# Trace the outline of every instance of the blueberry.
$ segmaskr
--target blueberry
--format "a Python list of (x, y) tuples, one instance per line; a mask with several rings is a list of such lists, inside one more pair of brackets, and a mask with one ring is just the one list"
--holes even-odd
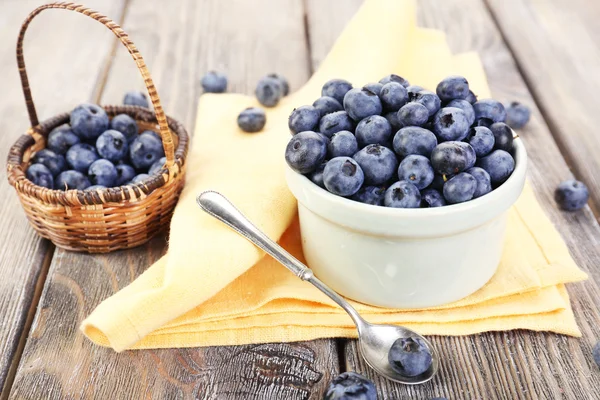
[(394, 153), (386, 147), (376, 144), (371, 144), (362, 149), (353, 156), (354, 160), (358, 163), (364, 172), (365, 182), (368, 185), (379, 185), (383, 184), (392, 178), (397, 171), (398, 161)]
[(35, 163), (30, 165), (27, 169), (26, 174), (27, 179), (28, 179), (36, 185), (48, 188), (53, 190), (54, 184), (54, 180), (53, 176), (51, 172), (45, 165), (39, 163)]
[(476, 119), (485, 118), (489, 119), (495, 122), (504, 122), (506, 118), (506, 111), (502, 103), (492, 99), (482, 99), (473, 104)]
[(320, 111), (320, 116), (323, 117), (324, 115), (338, 111), (343, 111), (343, 107), (341, 103), (337, 100), (332, 97), (326, 96), (322, 96), (313, 102), (313, 107)]
[(228, 82), (225, 74), (214, 71), (210, 71), (201, 78), (201, 85), (204, 91), (208, 93), (222, 93), (226, 91)]
[(146, 135), (150, 135), (154, 137), (162, 143), (162, 139), (159, 133), (156, 132), (152, 130), (144, 130), (140, 135), (140, 136), (145, 134)]
[(425, 106), (420, 103), (414, 102), (410, 102), (405, 105), (401, 107), (397, 114), (399, 123), (404, 127), (411, 126), (422, 126), (428, 121), (429, 117), (429, 110)]
[(392, 129), (390, 124), (386, 118), (379, 115), (374, 115), (367, 117), (358, 123), (355, 133), (359, 148), (362, 148), (370, 144), (382, 144), (382, 145), (391, 139)]
[(408, 100), (408, 96), (406, 88), (399, 83), (395, 82), (389, 82), (383, 86), (379, 95), (382, 104), (384, 109), (388, 111), (396, 111), (400, 109)]
[(587, 204), (589, 196), (589, 191), (585, 184), (579, 181), (573, 180), (568, 180), (560, 183), (556, 189), (554, 195), (555, 200), (561, 209), (568, 211), (573, 211), (581, 209)]
[(78, 171), (74, 170), (67, 170), (58, 175), (58, 176), (55, 180), (55, 189), (60, 190), (69, 190), (74, 189), (83, 190), (91, 186), (89, 179), (82, 173)]
[(600, 342), (597, 342), (592, 351), (593, 358), (596, 364), (600, 367)]
[(441, 107), (441, 101), (438, 96), (434, 93), (426, 90), (422, 90), (417, 93), (415, 98), (411, 100), (420, 103), (426, 107), (429, 111), (429, 115), (430, 117), (434, 115), (438, 112)]
[(526, 106), (518, 102), (515, 101), (510, 103), (506, 109), (506, 123), (514, 129), (519, 129), (525, 126), (529, 120), (531, 113), (530, 109)]
[(145, 132), (137, 137), (131, 144), (129, 150), (130, 159), (134, 167), (139, 170), (147, 170), (152, 164), (165, 155), (162, 143), (155, 135)]
[(93, 185), (102, 185), (108, 187), (114, 187), (117, 177), (117, 171), (113, 163), (108, 160), (104, 159), (99, 159), (90, 165), (88, 172), (88, 177)]
[(101, 185), (93, 185), (86, 188), (85, 191), (93, 191), (102, 189), (106, 189), (108, 187)]
[(431, 208), (445, 206), (446, 202), (441, 193), (437, 189), (429, 188), (421, 191), (421, 208)]
[(377, 400), (377, 395), (374, 383), (365, 377), (355, 372), (344, 372), (333, 379), (324, 393), (323, 400)]
[(478, 120), (477, 118), (474, 124), (476, 126), (482, 126), (490, 128), (493, 123), (494, 125), (494, 121), (490, 119), (486, 118), (479, 118)]
[(80, 142), (80, 138), (73, 132), (69, 125), (65, 124), (58, 127), (54, 129), (49, 133), (47, 141), (47, 148), (53, 151), (57, 154), (64, 155), (68, 150), (72, 146)]
[(465, 113), (469, 126), (473, 125), (475, 122), (475, 115), (473, 107), (468, 101), (460, 99), (456, 99), (447, 103), (446, 107), (452, 107), (461, 109)]
[(292, 137), (287, 146), (285, 153), (285, 159), (289, 166), (295, 171), (302, 174), (306, 174), (315, 170), (325, 159), (327, 152), (327, 143), (320, 134), (311, 131), (306, 131), (299, 133)]
[(277, 105), (279, 101), (283, 96), (283, 89), (281, 83), (278, 79), (269, 77), (262, 77), (259, 81), (255, 90), (255, 94), (258, 100), (263, 106), (268, 107), (273, 107)]
[(407, 181), (398, 181), (391, 185), (386, 191), (384, 197), (384, 204), (386, 207), (401, 208), (417, 208), (420, 206), (421, 198), (420, 192), (415, 185)]
[(508, 152), (501, 150), (495, 150), (487, 156), (478, 159), (477, 165), (485, 170), (490, 176), (492, 183), (502, 183), (512, 174), (515, 164), (513, 157)]
[(470, 92), (468, 81), (464, 77), (460, 76), (449, 76), (442, 80), (438, 85), (436, 89), (436, 93), (442, 101), (450, 101), (456, 99), (466, 99), (469, 95), (469, 90)]
[(281, 75), (276, 73), (271, 73), (267, 75), (267, 77), (277, 79), (280, 83), (282, 90), (282, 94), (283, 96), (287, 96), (289, 94), (290, 90), (289, 83), (287, 79)]
[(434, 132), (440, 141), (456, 141), (465, 139), (469, 132), (469, 124), (465, 113), (461, 109), (449, 107), (443, 108), (435, 114), (433, 128)]
[(469, 102), (469, 103), (473, 105), (473, 104), (477, 102), (477, 96), (470, 90), (469, 89), (469, 93), (465, 100)]
[(124, 105), (140, 106), (141, 107), (149, 108), (149, 103), (145, 93), (138, 91), (130, 91), (125, 94), (123, 102)]
[[(443, 175), (435, 174), (432, 182), (428, 188), (429, 189), (434, 189), (440, 192), (443, 190), (443, 186), (445, 182)], [(447, 179), (449, 179), (448, 177), (447, 175)]]
[(264, 110), (260, 108), (256, 107), (248, 107), (239, 114), (237, 118), (237, 123), (239, 128), (245, 132), (252, 133), (258, 132), (262, 130), (266, 123), (266, 115)]
[(444, 184), (443, 191), (443, 195), (447, 202), (451, 204), (455, 204), (471, 200), (474, 196), (475, 191), (478, 185), (476, 179), (471, 175), (465, 172), (462, 172), (451, 178)]
[(432, 183), (434, 176), (434, 171), (428, 158), (421, 155), (409, 155), (400, 162), (398, 169), (398, 179), (413, 183), (419, 190), (424, 189)]
[(489, 175), (486, 171), (481, 168), (477, 167), (473, 167), (465, 171), (474, 177), (477, 183), (475, 191), (472, 198), (477, 198), (482, 196), (490, 192), (491, 192), (492, 188), (491, 183), (491, 179)]
[(364, 181), (364, 175), (363, 171), (357, 162), (351, 158), (347, 157), (337, 157), (328, 161), (324, 169), (323, 176), (324, 184), (327, 190), (339, 196), (350, 196), (356, 193), (360, 188)]
[(471, 145), (465, 142), (456, 142), (458, 146), (464, 149), (466, 153), (467, 158), (467, 162), (466, 169), (472, 168), (475, 164), (477, 160), (476, 154), (475, 151)]
[(358, 192), (351, 197), (351, 199), (362, 203), (380, 206), (384, 205), (385, 187), (379, 186), (363, 186)]
[(128, 143), (132, 141), (137, 137), (138, 131), (138, 126), (136, 122), (133, 118), (126, 114), (119, 114), (112, 119), (110, 123), (111, 129), (121, 132), (125, 137)]
[(305, 105), (294, 109), (290, 115), (288, 121), (288, 126), (293, 135), (299, 132), (311, 130), (315, 130), (319, 122), (321, 115), (319, 110), (313, 106)]
[(398, 112), (394, 111), (387, 113), (383, 116), (387, 119), (391, 126), (392, 130), (392, 132), (396, 132), (400, 129), (401, 129), (403, 125), (400, 122), (398, 118)]
[(380, 95), (382, 89), (384, 85), (378, 82), (373, 82), (375, 83), (369, 83), (363, 86), (363, 88), (365, 88), (378, 95)]
[(306, 176), (314, 183), (318, 186), (326, 190), (323, 179), (323, 175), (324, 169), (327, 163), (328, 162), (323, 162), (313, 171), (307, 174)]
[(65, 157), (68, 165), (73, 169), (77, 171), (86, 173), (90, 165), (99, 158), (95, 148), (91, 145), (83, 143), (78, 143), (71, 147), (67, 152)]
[(410, 83), (405, 79), (404, 78), (394, 74), (390, 74), (381, 79), (380, 79), (379, 83), (380, 83), (384, 85), (388, 83), (393, 82), (399, 83), (406, 88), (406, 87), (410, 86)]
[(129, 182), (133, 179), (136, 174), (135, 169), (131, 165), (125, 164), (119, 164), (115, 166), (117, 175), (114, 186), (120, 186), (125, 184)]
[(49, 149), (43, 149), (37, 152), (36, 152), (32, 160), (33, 163), (39, 163), (45, 165), (50, 171), (54, 177), (66, 169), (66, 162), (64, 156), (56, 153)]
[(83, 104), (76, 107), (70, 114), (70, 124), (74, 133), (78, 135), (83, 140), (90, 140), (95, 139), (106, 130), (108, 129), (109, 123), (109, 118), (103, 108), (93, 104)]
[(148, 174), (151, 175), (155, 175), (159, 173), (163, 168), (166, 162), (166, 157), (162, 157), (154, 163), (152, 165), (149, 169)]
[(319, 132), (328, 137), (331, 138), (334, 133), (338, 132), (343, 130), (354, 131), (354, 123), (347, 113), (346, 111), (338, 111), (326, 115), (321, 118), (319, 125)]
[(417, 96), (418, 92), (419, 92), (425, 89), (424, 88), (420, 86), (416, 85), (411, 85), (406, 88), (407, 89), (408, 101), (411, 102), (415, 100)]
[(490, 129), (482, 126), (471, 128), (471, 129), (467, 138), (467, 142), (471, 145), (474, 150), (477, 157), (482, 157), (490, 153), (494, 147), (495, 140), (494, 135)]
[(122, 160), (128, 154), (128, 146), (126, 137), (120, 132), (116, 130), (108, 130), (99, 136), (96, 142), (96, 148), (98, 153), (101, 157), (110, 161), (115, 162)]
[(493, 134), (495, 139), (495, 144), (493, 148), (503, 150), (508, 152), (512, 151), (513, 139), (513, 133), (510, 127), (506, 124), (502, 122), (497, 122), (489, 126), (489, 127)]
[(382, 114), (382, 105), (379, 96), (367, 89), (357, 89), (359, 88), (349, 90), (344, 97), (343, 106), (350, 117), (356, 121), (359, 121), (369, 116)]
[(324, 84), (321, 91), (322, 96), (328, 96), (333, 98), (343, 105), (344, 98), (347, 92), (352, 89), (352, 84), (346, 80), (340, 79), (332, 79)]
[(351, 157), (353, 155), (358, 151), (358, 146), (356, 137), (351, 132), (347, 131), (341, 131), (334, 134), (328, 146), (328, 157), (331, 158), (343, 156)]
[(129, 182), (134, 184), (136, 183), (140, 183), (150, 178), (150, 175), (143, 173), (137, 175)]
[(459, 142), (450, 141), (439, 144), (433, 150), (431, 154), (431, 162), (435, 172), (441, 175), (445, 175), (447, 176), (456, 174), (466, 170), (470, 162), (468, 149)]
[(438, 144), (436, 136), (429, 130), (419, 127), (406, 127), (399, 130), (394, 137), (393, 142), (393, 149), (400, 157), (404, 157), (408, 155), (415, 154), (430, 157), (433, 150)]

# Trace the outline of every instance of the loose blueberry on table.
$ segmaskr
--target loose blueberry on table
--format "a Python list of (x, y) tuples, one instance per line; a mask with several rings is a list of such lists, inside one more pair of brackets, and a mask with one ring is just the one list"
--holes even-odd
[[(410, 85), (407, 80), (391, 73), (377, 82), (355, 87), (345, 79), (332, 79), (323, 85), (320, 98), (311, 105), (297, 107), (289, 117), (289, 127), (293, 136), (286, 150), (285, 157), (289, 166), (298, 173), (306, 175), (312, 182), (334, 194), (370, 205), (401, 208), (423, 208), (440, 207), (464, 202), (484, 196), (504, 183), (515, 169), (512, 129), (505, 122), (507, 115), (514, 119), (515, 109), (523, 108), (512, 104), (508, 110), (498, 101), (491, 99), (478, 99), (463, 76), (450, 76), (441, 81), (433, 92), (416, 85)], [(569, 193), (571, 203), (577, 203)]]
[(253, 107), (249, 107), (244, 110), (238, 115), (237, 122), (239, 128), (245, 132), (252, 133), (258, 132), (262, 130), (266, 123), (266, 116), (265, 112), (261, 108)]
[(367, 378), (355, 372), (344, 372), (332, 380), (325, 392), (322, 400), (377, 400), (377, 395), (374, 383)]
[(205, 93), (222, 93), (226, 91), (227, 87), (227, 78), (225, 74), (214, 71), (210, 71), (201, 78), (201, 85)]

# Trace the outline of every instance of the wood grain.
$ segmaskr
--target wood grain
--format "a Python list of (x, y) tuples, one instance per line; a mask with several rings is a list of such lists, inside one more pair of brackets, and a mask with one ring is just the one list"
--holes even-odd
[[(43, 295), (11, 394), (12, 399), (64, 398), (159, 399), (271, 399), (318, 399), (324, 388), (340, 368), (335, 340), (324, 340), (302, 343), (184, 349), (130, 351), (119, 354), (92, 344), (78, 330), (79, 323), (103, 300), (132, 281), (165, 252), (166, 240), (163, 236), (140, 248), (103, 256), (89, 256), (57, 250), (51, 266)], [(123, 27), (128, 32), (147, 62), (166, 112), (185, 123), (192, 133), (197, 99), (200, 93), (199, 79), (208, 69), (218, 69), (229, 74), (230, 91), (251, 93), (259, 77), (273, 71), (281, 72), (289, 79), (292, 87), (297, 87), (308, 78), (308, 56), (304, 35), (302, 2), (298, 0), (273, 1), (263, 0), (249, 2), (242, 0), (164, 1), (132, 0)], [(124, 91), (143, 87), (129, 56), (118, 48), (101, 97), (103, 103), (120, 102)]]
[[(98, 80), (104, 62), (109, 55), (112, 47), (111, 34), (99, 26), (90, 28), (83, 17), (56, 11), (42, 15), (32, 25), (26, 36), (25, 55), (30, 74), (32, 90), (41, 119), (70, 109), (73, 105), (90, 98)], [(35, 307), (36, 284), (39, 284), (38, 296), (44, 282), (38, 282), (45, 277), (44, 258), (50, 256), (53, 248), (47, 241), (40, 239), (29, 226), (14, 190), (8, 183), (4, 169), (0, 174), (0, 192), (2, 196), (0, 203), (0, 242), (2, 246), (0, 250), (0, 340), (0, 389), (4, 388), (5, 380), (16, 367), (18, 360), (20, 335), (26, 335), (28, 316), (31, 307)], [(0, 2), (0, 68), (0, 85), (2, 92), (0, 99), (0, 117), (3, 137), (0, 143), (0, 152), (4, 157), (12, 144), (29, 126), (15, 58), (15, 46), (20, 26), (29, 12), (44, 2), (40, 0)], [(92, 7), (102, 5), (105, 10), (118, 18), (123, 7), (123, 0), (95, 1), (84, 2)], [(86, 32), (86, 45), (82, 46), (80, 39), (82, 32)], [(95, 66), (91, 70), (83, 65)]]
[[(571, 177), (569, 170), (506, 46), (485, 5), (480, 0), (419, 0), (419, 20), (421, 25), (445, 31), (453, 52), (475, 50), (479, 52), (483, 61), (494, 97), (503, 101), (518, 99), (533, 108), (533, 119), (521, 135), (526, 144), (531, 162), (529, 175), (542, 206), (562, 234), (578, 264), (591, 275), (591, 280), (580, 284), (569, 285), (574, 311), (584, 335), (582, 339), (521, 331), (490, 333), (465, 337), (434, 337), (433, 340), (442, 353), (443, 363), (440, 375), (431, 383), (413, 387), (398, 385), (374, 376), (360, 358), (354, 340), (347, 343), (345, 355), (348, 369), (366, 373), (376, 381), (381, 397), (387, 399), (429, 398), (443, 396), (452, 399), (556, 399), (596, 398), (600, 390), (600, 377), (591, 355), (591, 349), (600, 335), (598, 308), (600, 304), (600, 271), (596, 268), (600, 257), (598, 242), (600, 230), (589, 208), (573, 213), (565, 213), (557, 210), (552, 197), (553, 190), (561, 180)], [(336, 37), (346, 22), (347, 12), (338, 12), (343, 7), (357, 8), (360, 2), (341, 0), (322, 2), (308, 1), (308, 25), (311, 29), (311, 47), (314, 54), (326, 54), (332, 43), (320, 39)], [(577, 75), (579, 86), (588, 75)], [(519, 2), (510, 2), (511, 10)], [(321, 32), (317, 38), (312, 32)], [(580, 135), (590, 135), (590, 130)]]
[(600, 15), (600, 4), (594, 1), (580, 0), (573, 1), (557, 0), (550, 2), (526, 0), (501, 1), (486, 0), (514, 57), (556, 140), (577, 176), (589, 186), (596, 216), (600, 218), (600, 177), (597, 173), (600, 169), (600, 160), (597, 154), (600, 142), (598, 133), (597, 113), (600, 108), (600, 48), (598, 44), (600, 37), (600, 29), (597, 22)]

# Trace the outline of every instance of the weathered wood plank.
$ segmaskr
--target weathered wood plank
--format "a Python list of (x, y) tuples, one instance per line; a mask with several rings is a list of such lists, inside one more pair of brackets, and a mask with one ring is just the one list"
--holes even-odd
[[(45, 289), (11, 394), (12, 398), (141, 398), (264, 399), (268, 398), (317, 399), (339, 367), (335, 340), (323, 340), (304, 343), (186, 349), (129, 351), (121, 354), (91, 344), (78, 330), (79, 323), (101, 301), (129, 283), (155, 261), (165, 250), (165, 238), (157, 238), (145, 247), (103, 256), (89, 256), (57, 250), (50, 269)], [(170, 2), (141, 0), (132, 0), (123, 25), (146, 59), (167, 113), (181, 120), (192, 131), (200, 88), (198, 80), (209, 69), (219, 69), (229, 74), (231, 91), (251, 93), (259, 77), (274, 70), (289, 78), (292, 87), (297, 87), (308, 78), (308, 56), (304, 37), (302, 1), (296, 0), (274, 1), (214, 0), (199, 1), (183, 0)], [(124, 91), (143, 86), (129, 55), (119, 48), (102, 96), (103, 103), (120, 102)]]
[[(47, 11), (35, 19), (26, 34), (25, 55), (34, 98), (40, 118), (46, 118), (69, 109), (75, 104), (90, 98), (99, 76), (99, 72), (111, 49), (110, 32), (98, 25), (94, 27), (80, 15), (69, 15), (62, 11)], [(8, 183), (3, 169), (0, 178), (0, 192), (2, 196), (0, 203), (0, 242), (2, 246), (0, 250), (0, 301), (0, 390), (11, 382), (9, 370), (13, 373), (19, 356), (20, 339), (27, 329), (28, 316), (36, 295), (40, 293), (49, 262), (52, 250), (49, 242), (38, 237), (29, 226), (14, 190)], [(15, 58), (15, 45), (20, 27), (27, 14), (45, 1), (39, 0), (23, 0), (0, 2), (0, 64), (0, 74), (3, 78), (0, 100), (0, 119), (2, 123), (3, 139), (0, 143), (0, 154), (6, 155), (10, 146), (29, 126)], [(83, 2), (93, 8), (102, 4), (102, 8), (118, 18), (123, 5), (123, 0), (100, 1), (91, 0)], [(86, 32), (85, 47), (82, 43), (82, 32)], [(46, 255), (48, 262), (43, 265)]]
[[(593, 277), (589, 282), (569, 286), (575, 313), (584, 334), (582, 339), (518, 331), (502, 333), (489, 333), (466, 337), (435, 337), (434, 342), (441, 351), (444, 363), (440, 374), (432, 383), (414, 387), (402, 386), (376, 377), (360, 358), (354, 341), (347, 342), (346, 353), (347, 369), (365, 372), (376, 380), (382, 398), (428, 398), (443, 396), (453, 399), (526, 399), (593, 398), (600, 390), (600, 376), (591, 356), (591, 349), (600, 335), (598, 306), (600, 306), (600, 271), (596, 268), (600, 255), (597, 240), (600, 230), (589, 208), (577, 213), (565, 213), (558, 211), (552, 198), (553, 190), (560, 181), (571, 176), (567, 166), (528, 90), (489, 12), (481, 1), (467, 0), (420, 0), (419, 17), (421, 25), (446, 31), (451, 49), (456, 52), (476, 50), (482, 57), (494, 97), (504, 101), (516, 99), (532, 106), (534, 117), (522, 135), (527, 146), (531, 160), (530, 177), (540, 202), (567, 242), (575, 260)], [(361, 1), (338, 0), (325, 2), (308, 0), (308, 17), (312, 50), (319, 61), (333, 43), (327, 39), (335, 38), (345, 24), (350, 13), (341, 9), (356, 9)], [(584, 85), (589, 76), (571, 70), (572, 88)], [(593, 152), (599, 145), (595, 144), (587, 150)], [(536, 62), (537, 68), (542, 69), (544, 64)], [(581, 135), (590, 135), (594, 131), (589, 130)], [(515, 41), (523, 37), (515, 34)], [(510, 2), (510, 9), (514, 8), (514, 2)], [(506, 20), (512, 18), (507, 11)]]

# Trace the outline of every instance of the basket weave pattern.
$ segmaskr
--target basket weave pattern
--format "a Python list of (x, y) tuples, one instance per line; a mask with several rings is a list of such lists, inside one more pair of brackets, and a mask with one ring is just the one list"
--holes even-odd
[[(35, 230), (42, 236), (49, 239), (58, 246), (69, 250), (101, 253), (138, 246), (146, 242), (169, 223), (172, 213), (184, 184), (185, 160), (188, 148), (188, 135), (182, 124), (164, 114), (158, 94), (142, 57), (125, 32), (115, 23), (103, 15), (73, 3), (51, 3), (39, 7), (30, 14), (23, 24), (17, 41), (17, 60), (31, 127), (10, 149), (7, 162), (7, 173), (10, 184), (14, 186), (28, 218)], [(51, 130), (69, 121), (69, 114), (62, 114), (39, 123), (30, 90), (23, 55), (23, 41), (25, 32), (32, 19), (42, 11), (51, 8), (72, 10), (93, 18), (108, 27), (121, 41), (129, 51), (142, 75), (155, 111), (135, 106), (103, 106), (110, 118), (123, 113), (127, 114), (136, 120), (141, 130), (153, 130), (161, 135), (167, 161), (160, 173), (142, 182), (125, 186), (90, 191), (72, 190), (53, 190), (35, 185), (26, 178), (25, 172), (33, 155), (46, 146), (46, 138)]]

